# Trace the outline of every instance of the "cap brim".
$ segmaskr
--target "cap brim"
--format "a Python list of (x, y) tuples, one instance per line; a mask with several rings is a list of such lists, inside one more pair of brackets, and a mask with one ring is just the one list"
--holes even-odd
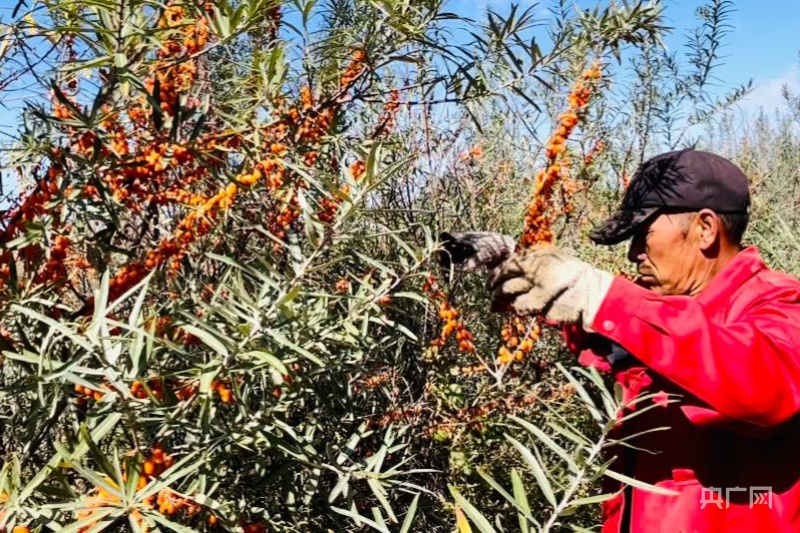
[(606, 245), (613, 245), (621, 242), (631, 237), (637, 226), (647, 221), (661, 209), (657, 207), (651, 207), (634, 210), (618, 210), (602, 224), (591, 231), (589, 235), (590, 239), (597, 244)]

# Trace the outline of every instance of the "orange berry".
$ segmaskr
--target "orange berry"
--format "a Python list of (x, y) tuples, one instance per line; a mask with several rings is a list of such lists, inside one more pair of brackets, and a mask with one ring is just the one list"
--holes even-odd
[(529, 352), (533, 347), (534, 342), (531, 338), (527, 338), (522, 341), (518, 349), (522, 352)]
[(467, 352), (472, 353), (475, 349), (473, 343), (467, 340), (462, 340), (459, 344), (459, 350), (463, 352)]
[(223, 403), (230, 403), (231, 401), (231, 394), (229, 390), (223, 386), (218, 392), (219, 392), (220, 398)]
[(151, 476), (155, 473), (156, 469), (156, 464), (152, 461), (149, 460), (144, 462), (143, 467), (143, 471), (145, 475)]

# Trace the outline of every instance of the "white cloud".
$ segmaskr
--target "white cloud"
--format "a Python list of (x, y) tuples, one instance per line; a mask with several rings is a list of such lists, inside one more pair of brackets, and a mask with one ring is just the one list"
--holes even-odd
[(744, 116), (749, 117), (756, 116), (762, 109), (767, 115), (771, 114), (777, 110), (786, 110), (786, 105), (783, 95), (784, 87), (788, 87), (792, 91), (796, 93), (800, 92), (800, 75), (794, 66), (779, 76), (754, 85), (756, 86), (749, 95), (740, 101), (738, 107)]

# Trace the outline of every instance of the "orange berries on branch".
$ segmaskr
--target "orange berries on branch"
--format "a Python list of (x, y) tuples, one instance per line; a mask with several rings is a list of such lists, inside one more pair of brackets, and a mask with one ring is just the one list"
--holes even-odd
[(367, 57), (366, 52), (362, 50), (356, 50), (353, 54), (352, 58), (344, 74), (341, 76), (340, 81), (341, 92), (346, 92), (352, 85), (366, 68), (365, 64)]
[(76, 384), (74, 388), (75, 392), (79, 395), (76, 401), (79, 405), (85, 405), (88, 400), (92, 400), (96, 402), (102, 400), (108, 390), (94, 389), (78, 384)]
[(334, 222), (342, 201), (342, 199), (338, 197), (333, 198), (323, 197), (320, 201), (320, 208), (316, 215), (320, 221), (326, 224), (330, 224)]
[(391, 382), (395, 377), (394, 371), (384, 371), (370, 376), (366, 376), (354, 383), (354, 391), (357, 392), (364, 389), (373, 390), (378, 388), (387, 383)]
[(395, 89), (389, 93), (389, 98), (385, 105), (378, 121), (378, 125), (372, 135), (375, 139), (387, 137), (393, 130), (396, 123), (396, 117), (400, 107), (400, 95), (399, 91)]
[[(47, 204), (57, 197), (64, 168), (59, 163), (51, 163), (50, 167), (32, 189), (23, 193), (16, 207), (4, 213), (0, 218), (3, 228), (0, 232), (0, 244), (5, 244), (25, 234), (29, 224), (39, 219), (46, 214), (50, 214), (50, 225), (55, 234), (49, 254), (40, 244), (33, 242), (15, 251), (3, 250), (0, 255), (0, 289), (9, 284), (11, 272), (9, 265), (20, 259), (25, 269), (36, 270), (33, 281), (37, 284), (62, 281), (66, 276), (64, 261), (71, 245), (70, 238), (57, 232), (69, 232), (68, 228), (61, 228), (63, 213), (61, 209), (48, 209)], [(55, 150), (52, 155), (56, 159), (60, 154)], [(40, 263), (46, 259), (45, 264)]]
[(446, 294), (438, 287), (438, 283), (434, 275), (429, 275), (423, 285), (423, 292), (427, 294), (433, 301), (439, 303), (439, 308), (438, 317), (444, 321), (441, 332), (438, 338), (433, 340), (431, 345), (435, 347), (443, 347), (454, 333), (457, 342), (458, 351), (466, 353), (471, 353), (475, 351), (474, 338), (467, 328), (463, 321), (459, 319), (460, 313), (448, 301)]
[(365, 174), (366, 170), (366, 166), (364, 161), (360, 160), (357, 160), (349, 165), (349, 171), (353, 179), (357, 181)]
[(368, 420), (368, 428), (384, 428), (390, 424), (402, 421), (403, 422), (409, 423), (415, 419), (418, 419), (422, 414), (424, 409), (422, 404), (416, 404), (416, 405), (391, 409), (381, 416), (374, 418)]
[(159, 491), (155, 501), (158, 506), (158, 511), (163, 514), (168, 516), (176, 514), (183, 510), (187, 516), (192, 516), (197, 514), (201, 511), (201, 507), (193, 501), (183, 497), (171, 489), (166, 488)]
[(604, 152), (606, 148), (605, 142), (601, 139), (598, 139), (594, 144), (588, 153), (584, 156), (584, 166), (587, 167), (593, 164), (594, 160)]
[(164, 379), (160, 377), (157, 377), (146, 380), (146, 384), (138, 380), (134, 381), (130, 389), (133, 396), (138, 399), (146, 399), (150, 397), (150, 395), (157, 400), (160, 401), (164, 400), (165, 394), (164, 390), (166, 384)]
[(475, 145), (469, 150), (459, 154), (459, 161), (466, 162), (479, 160), (484, 157), (484, 151), (483, 147), (479, 145)]
[(174, 458), (165, 452), (162, 444), (156, 443), (153, 447), (150, 454), (145, 456), (140, 469), (140, 479), (144, 479), (146, 484), (150, 479), (160, 476), (163, 472), (171, 467), (174, 463)]
[[(170, 488), (163, 488), (156, 495), (152, 495), (145, 499), (144, 504), (151, 509), (157, 506), (159, 512), (165, 515), (174, 515), (183, 509), (188, 517), (197, 514), (201, 511), (201, 507), (193, 501), (183, 497)], [(150, 454), (144, 456), (139, 469), (139, 475), (137, 489), (141, 490), (145, 488), (151, 480), (157, 478), (174, 465), (175, 461), (172, 455), (166, 453), (161, 443), (156, 443), (153, 447)]]
[(222, 402), (226, 404), (232, 404), (236, 402), (236, 399), (230, 386), (230, 384), (224, 381), (214, 380), (212, 383), (212, 391), (216, 393), (219, 397)]
[(525, 319), (519, 316), (515, 316), (505, 323), (501, 331), (501, 337), (504, 343), (498, 350), (498, 356), (496, 362), (499, 365), (507, 365), (517, 361), (522, 361), (532, 350), (536, 341), (539, 337), (541, 333), (541, 328), (538, 323), (534, 322), (527, 324)]
[(336, 283), (334, 287), (336, 294), (346, 294), (350, 288), (350, 284), (348, 280), (344, 278), (340, 278)]
[(429, 422), (423, 432), (427, 438), (440, 439), (452, 438), (453, 434), (460, 429), (479, 432), (484, 428), (483, 423), (487, 417), (496, 414), (513, 414), (523, 407), (528, 406), (539, 400), (538, 392), (508, 395), (502, 398), (490, 400), (476, 406), (460, 408), (450, 415), (438, 418)]
[(552, 197), (555, 186), (568, 176), (571, 163), (567, 155), (567, 142), (575, 127), (583, 120), (587, 107), (595, 93), (598, 82), (603, 77), (598, 63), (584, 72), (567, 97), (568, 109), (560, 116), (558, 126), (550, 138), (545, 149), (545, 168), (536, 173), (534, 197), (526, 211), (524, 231), (519, 245), (524, 248), (541, 243), (550, 243), (554, 239), (551, 228), (556, 215), (552, 211)]
[[(121, 501), (118, 495), (110, 493), (101, 487), (97, 487), (90, 492), (83, 503), (83, 505), (75, 514), (76, 519), (81, 521), (90, 517), (101, 509), (108, 507), (118, 507)], [(79, 533), (84, 533), (88, 531), (94, 526), (90, 523), (77, 529)], [(117, 484), (106, 477), (105, 481), (114, 488), (118, 488)]]
[[(597, 62), (593, 66), (583, 72), (567, 97), (568, 106), (566, 111), (560, 115), (557, 127), (546, 144), (544, 168), (536, 173), (534, 196), (526, 210), (523, 234), (519, 243), (519, 248), (526, 248), (534, 245), (551, 243), (554, 237), (552, 227), (558, 213), (554, 212), (553, 195), (556, 185), (562, 184), (562, 211), (567, 214), (571, 212), (571, 197), (577, 187), (570, 179), (571, 161), (567, 154), (567, 142), (574, 130), (585, 117), (587, 108), (603, 75)], [(529, 328), (524, 325), (522, 317), (515, 316), (504, 327), (501, 334), (504, 343), (498, 351), (497, 364), (506, 364), (522, 360), (531, 350), (541, 331), (540, 325), (534, 321)], [(603, 148), (601, 140), (595, 146), (597, 152)]]

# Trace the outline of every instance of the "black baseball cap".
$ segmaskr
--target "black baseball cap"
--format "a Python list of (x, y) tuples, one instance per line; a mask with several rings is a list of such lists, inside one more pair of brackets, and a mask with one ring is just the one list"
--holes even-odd
[(650, 220), (662, 212), (690, 212), (708, 208), (719, 214), (736, 213), (747, 214), (750, 205), (749, 180), (745, 174), (729, 160), (713, 153), (692, 149), (686, 149), (657, 155), (643, 163), (637, 170), (626, 191), (619, 209), (608, 219), (590, 233), (590, 237), (596, 244), (613, 245), (630, 238), (637, 226)]

